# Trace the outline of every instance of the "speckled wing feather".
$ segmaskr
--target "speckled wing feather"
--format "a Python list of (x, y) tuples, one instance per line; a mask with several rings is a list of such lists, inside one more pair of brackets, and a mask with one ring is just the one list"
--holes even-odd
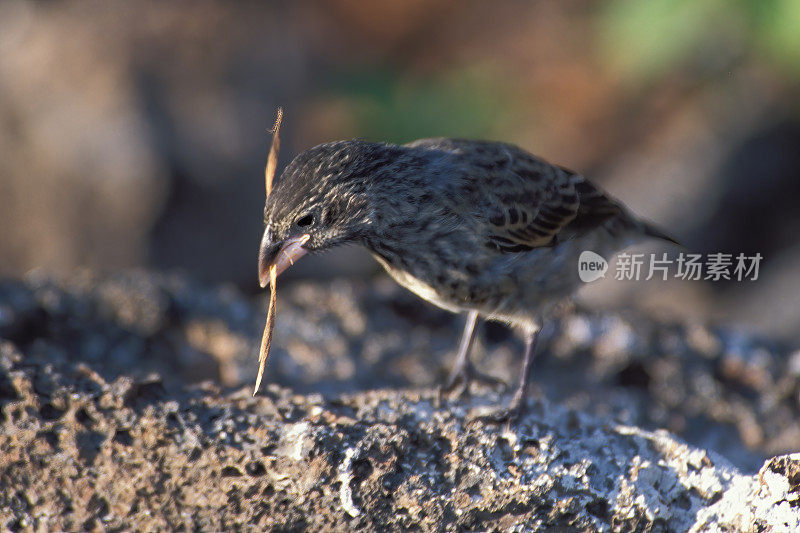
[(489, 226), (488, 238), (500, 251), (517, 252), (549, 245), (555, 241), (561, 229), (576, 217), (579, 206), (579, 200), (575, 187), (574, 176), (529, 155), (499, 144), (496, 149), (507, 157), (506, 164), (488, 170), (485, 205)]
[(468, 193), (463, 196), (474, 202), (475, 215), (487, 221), (487, 245), (504, 252), (519, 252), (552, 245), (574, 237), (599, 226), (609, 219), (622, 215), (622, 207), (577, 173), (549, 163), (510, 144), (450, 139), (426, 139), (412, 144), (449, 151), (460, 156), (466, 168), (465, 189), (471, 189), (473, 185), (481, 192), (477, 198)]

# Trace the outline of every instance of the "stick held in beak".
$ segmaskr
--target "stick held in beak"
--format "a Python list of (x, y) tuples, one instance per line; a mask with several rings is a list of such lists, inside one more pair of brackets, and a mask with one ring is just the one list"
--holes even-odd
[(269, 269), (271, 285), (271, 290), (265, 327), (262, 336), (259, 355), (259, 367), (253, 394), (255, 396), (260, 386), (267, 357), (269, 353), (274, 325), (276, 310), (276, 288), (277, 268), (274, 266)]
[[(270, 347), (276, 311), (276, 282), (277, 276), (308, 252), (302, 246), (311, 236), (306, 234), (299, 237), (287, 240), (281, 248), (276, 261), (267, 270), (268, 279), (271, 286), (271, 291), (267, 316), (267, 320), (262, 338), (259, 357), (259, 368), (253, 395), (257, 393), (262, 377)], [(266, 286), (266, 280), (262, 279), (261, 284), (262, 288)]]
[[(271, 291), (265, 327), (262, 337), (259, 356), (259, 368), (253, 393), (254, 397), (260, 386), (267, 357), (269, 353), (274, 326), (276, 309), (276, 293), (277, 263), (269, 266), (269, 279), (271, 283)], [(276, 121), (272, 130), (273, 135), (265, 171), (265, 187), (266, 197), (270, 195), (272, 188), (272, 184), (277, 164), (277, 160), (280, 143), (279, 132), (283, 114), (283, 110), (279, 107), (277, 111)], [(259, 272), (261, 287), (265, 286), (263, 273)], [(261, 251), (259, 257), (259, 267), (261, 271)], [(262, 249), (264, 244), (264, 239), (262, 239)]]

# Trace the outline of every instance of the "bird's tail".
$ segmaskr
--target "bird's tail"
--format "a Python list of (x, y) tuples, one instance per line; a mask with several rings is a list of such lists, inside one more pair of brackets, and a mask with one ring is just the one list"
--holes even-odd
[(636, 216), (623, 206), (620, 205), (621, 211), (611, 222), (610, 231), (615, 234), (622, 235), (626, 235), (634, 243), (641, 240), (642, 237), (648, 237), (663, 240), (682, 247), (683, 245), (676, 239), (651, 222), (640, 218)]
[(641, 219), (637, 221), (643, 234), (648, 237), (664, 240), (678, 246), (683, 246), (680, 242), (662, 230), (657, 226), (649, 222)]

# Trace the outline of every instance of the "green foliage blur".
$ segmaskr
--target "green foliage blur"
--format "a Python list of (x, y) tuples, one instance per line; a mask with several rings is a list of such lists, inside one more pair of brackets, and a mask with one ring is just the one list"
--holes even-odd
[(600, 22), (603, 44), (610, 60), (621, 67), (633, 79), (651, 80), (676, 69), (692, 66), (705, 70), (711, 74), (724, 72), (737, 62), (748, 60), (765, 63), (796, 79), (800, 78), (800, 3), (796, 0), (617, 0), (604, 5)]
[(495, 92), (489, 73), (484, 70), (469, 69), (444, 72), (432, 77), (402, 76), (399, 72), (383, 68), (357, 71), (338, 76), (332, 83), (329, 89), (350, 99), (350, 108), (362, 136), (366, 139), (402, 143), (423, 137), (456, 136), (468, 138), (490, 138), (493, 125), (503, 120), (505, 98)]
[[(697, 87), (724, 92), (733, 86), (731, 78), (756, 70), (778, 86), (793, 88), (800, 79), (800, 0), (615, 0), (607, 2), (578, 2), (570, 8), (560, 8), (569, 16), (564, 29), (542, 21), (543, 28), (530, 28), (525, 45), (533, 57), (541, 53), (542, 61), (533, 61), (533, 70), (519, 64), (519, 57), (507, 56), (503, 45), (477, 52), (470, 50), (471, 60), (450, 61), (432, 70), (416, 69), (421, 54), (398, 61), (386, 57), (375, 61), (357, 62), (349, 68), (337, 70), (318, 89), (318, 94), (341, 101), (353, 123), (353, 136), (403, 143), (419, 137), (444, 136), (503, 139), (527, 145), (543, 141), (542, 149), (561, 155), (558, 148), (577, 140), (574, 132), (558, 140), (550, 140), (552, 129), (565, 125), (580, 130), (585, 110), (602, 111), (602, 105), (634, 107), (636, 101), (647, 99), (673, 81), (687, 88)], [(800, 117), (800, 105), (789, 103), (786, 110)], [(553, 104), (553, 97), (564, 92), (562, 107)], [(584, 77), (573, 81), (568, 77), (581, 70)], [(548, 62), (546, 46), (557, 52)], [(617, 92), (616, 98), (603, 98), (604, 92)], [(561, 86), (551, 80), (567, 79)], [(586, 135), (597, 136), (589, 129)]]

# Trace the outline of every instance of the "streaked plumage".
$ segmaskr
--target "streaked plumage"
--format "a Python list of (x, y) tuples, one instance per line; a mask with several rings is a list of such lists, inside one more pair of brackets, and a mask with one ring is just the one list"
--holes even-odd
[[(261, 271), (273, 264), (284, 243), (303, 235), (310, 235), (303, 247), (313, 252), (349, 242), (365, 246), (396, 280), (423, 298), (453, 312), (467, 312), (517, 325), (527, 333), (531, 354), (534, 334), (550, 307), (571, 294), (580, 284), (577, 265), (582, 250), (590, 250), (606, 256), (646, 235), (669, 238), (630, 214), (625, 207), (575, 172), (550, 164), (510, 144), (440, 138), (419, 140), (405, 145), (344, 141), (320, 145), (298, 155), (286, 169), (267, 201), (265, 212), (265, 233), (261, 255)], [(459, 359), (464, 367), (473, 331), (468, 327)], [(517, 397), (525, 390), (522, 382)]]

